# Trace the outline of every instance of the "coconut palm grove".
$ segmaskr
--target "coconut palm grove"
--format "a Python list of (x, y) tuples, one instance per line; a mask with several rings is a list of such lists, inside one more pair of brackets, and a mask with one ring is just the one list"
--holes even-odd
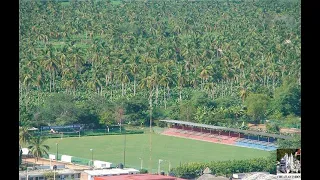
[[(149, 132), (149, 128), (167, 129), (167, 124), (160, 120), (169, 119), (246, 130), (254, 126), (259, 127), (254, 131), (293, 136), (294, 140), (278, 140), (278, 146), (300, 148), (300, 137), (283, 131), (283, 129), (300, 129), (301, 115), (301, 1), (297, 0), (173, 0), (158, 1), (154, 0), (136, 1), (92, 0), (87, 1), (29, 0), (19, 0), (19, 107), (20, 145), (24, 144), (32, 147), (36, 159), (54, 151), (54, 142), (34, 131), (28, 132), (27, 128), (34, 127), (40, 129), (44, 126), (60, 126), (80, 124), (86, 129), (99, 130), (103, 130), (95, 135), (105, 135), (109, 133), (109, 127), (120, 127), (117, 132), (121, 136), (123, 132), (156, 133), (155, 131)], [(192, 157), (192, 161), (199, 164), (184, 164), (194, 171), (198, 171), (196, 167), (202, 167), (203, 158)], [(176, 172), (181, 177), (187, 177), (181, 164)], [(187, 151), (187, 149), (177, 149), (177, 151)], [(82, 155), (77, 150), (77, 156)]]

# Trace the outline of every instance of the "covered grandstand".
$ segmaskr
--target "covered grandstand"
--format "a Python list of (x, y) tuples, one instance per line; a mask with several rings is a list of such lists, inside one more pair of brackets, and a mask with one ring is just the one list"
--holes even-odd
[(170, 128), (163, 132), (164, 135), (168, 135), (172, 136), (181, 137), (211, 142), (225, 144), (240, 146), (265, 150), (275, 150), (277, 147), (275, 143), (277, 139), (291, 139), (291, 136), (287, 136), (275, 134), (246, 130), (210, 125), (196, 123), (183, 121), (173, 120), (160, 120), (160, 121), (168, 123)]

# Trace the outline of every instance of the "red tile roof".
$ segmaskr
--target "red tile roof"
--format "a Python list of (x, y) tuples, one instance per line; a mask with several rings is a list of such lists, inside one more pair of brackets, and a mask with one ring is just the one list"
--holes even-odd
[(180, 178), (175, 177), (159, 175), (147, 174), (133, 174), (131, 175), (127, 175), (109, 176), (95, 177), (94, 180), (185, 180)]

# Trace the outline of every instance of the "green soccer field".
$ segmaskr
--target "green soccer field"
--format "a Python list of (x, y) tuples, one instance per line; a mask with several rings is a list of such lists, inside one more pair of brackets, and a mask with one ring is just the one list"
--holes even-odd
[[(152, 134), (152, 166), (153, 172), (157, 171), (159, 159), (168, 160), (161, 163), (161, 170), (167, 172), (169, 167), (169, 160), (171, 163), (171, 167), (177, 167), (180, 163), (191, 162), (203, 162), (218, 161), (247, 159), (261, 157), (267, 157), (270, 152), (259, 150), (227, 145), (217, 144), (188, 139), (167, 136), (156, 134)], [(93, 148), (93, 159), (111, 162), (114, 164), (124, 163), (124, 135), (111, 135), (107, 136), (92, 136), (57, 139), (48, 139), (46, 144), (50, 146), (50, 152), (56, 154), (56, 144), (58, 141), (58, 149), (59, 155), (63, 154), (90, 159), (92, 155), (90, 149)], [(138, 134), (136, 135), (127, 135), (126, 137), (125, 166), (140, 169), (141, 161), (139, 158), (143, 159), (142, 163), (144, 168), (150, 170), (150, 164), (149, 134)]]

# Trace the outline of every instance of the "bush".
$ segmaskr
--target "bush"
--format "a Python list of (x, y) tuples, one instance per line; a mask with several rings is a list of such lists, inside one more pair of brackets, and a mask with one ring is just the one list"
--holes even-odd
[(277, 124), (273, 123), (268, 123), (267, 122), (266, 127), (267, 132), (272, 133), (279, 133), (280, 132), (280, 128)]
[(154, 120), (154, 121), (156, 125), (157, 126), (163, 128), (167, 126), (167, 124), (165, 122), (157, 120)]
[(218, 161), (207, 163), (187, 163), (180, 166), (172, 169), (172, 173), (174, 173), (177, 177), (186, 178), (195, 178), (200, 175), (199, 174), (198, 172), (200, 172), (204, 170), (204, 168), (208, 167), (211, 169), (212, 173), (213, 174), (225, 176), (228, 175), (235, 173), (258, 172), (259, 172), (263, 171), (275, 174), (275, 159), (257, 158), (255, 159), (244, 160), (224, 161)]
[(53, 180), (54, 178), (54, 173), (56, 177), (60, 175), (56, 172), (55, 174), (53, 171), (48, 171), (50, 172), (46, 172), (42, 175), (44, 175), (45, 179), (49, 180)]
[(146, 169), (140, 169), (139, 172), (140, 170), (140, 174), (147, 174), (148, 172), (148, 170)]

